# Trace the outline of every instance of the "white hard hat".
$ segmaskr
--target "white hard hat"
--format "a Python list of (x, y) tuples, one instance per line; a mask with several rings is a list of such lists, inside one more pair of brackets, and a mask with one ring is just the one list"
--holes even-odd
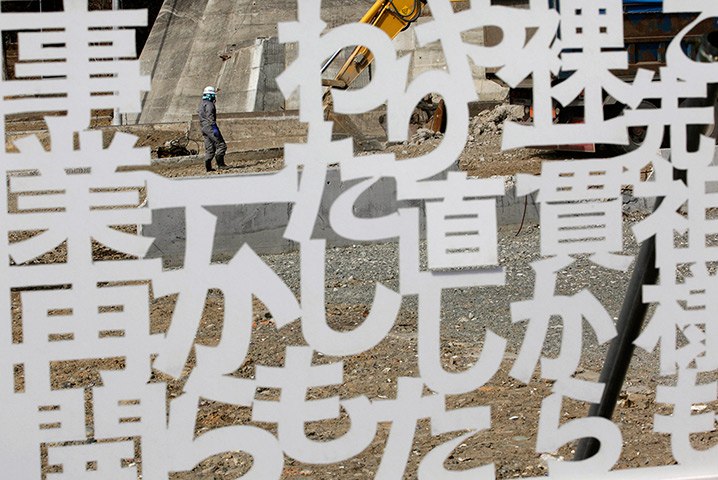
[(208, 94), (216, 95), (216, 91), (214, 87), (210, 86), (208, 86), (204, 89), (203, 94), (203, 95)]

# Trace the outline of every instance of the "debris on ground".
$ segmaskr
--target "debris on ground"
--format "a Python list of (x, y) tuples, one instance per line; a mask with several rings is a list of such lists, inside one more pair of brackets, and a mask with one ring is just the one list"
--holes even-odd
[[(510, 374), (517, 352), (509, 351), (494, 378), (474, 391), (448, 397), (447, 410), (491, 405), (491, 429), (470, 436), (451, 453), (445, 463), (448, 469), (465, 470), (496, 462), (496, 479), (544, 475), (549, 461), (571, 460), (576, 446), (570, 442), (554, 452), (536, 454), (536, 433), (543, 399), (551, 394), (553, 385), (536, 374), (526, 384), (516, 381)], [(529, 260), (539, 258), (540, 229), (528, 225), (519, 233), (500, 232), (500, 249), (510, 291), (503, 299), (489, 295), (464, 298), (465, 292), (445, 292), (448, 306), (442, 324), (442, 368), (451, 373), (463, 373), (478, 360), (486, 324), (510, 340), (508, 346), (518, 346), (524, 334), (521, 326), (511, 322), (509, 301), (531, 297)], [(367, 351), (343, 358), (344, 380), (343, 385), (317, 388), (313, 394), (327, 398), (335, 394), (347, 399), (364, 395), (371, 400), (396, 398), (398, 379), (418, 377), (418, 332), (416, 310), (405, 304), (399, 312), (394, 326), (383, 341)], [(398, 260), (396, 249), (390, 245), (337, 247), (328, 252), (328, 281), (327, 311), (329, 327), (340, 331), (354, 329), (366, 319), (377, 282), (397, 282), (393, 268), (383, 277), (376, 272)], [(617, 406), (614, 418), (625, 440), (617, 468), (673, 464), (669, 435), (652, 432), (651, 419), (654, 414), (669, 415), (671, 406), (655, 404), (656, 362), (651, 363), (642, 357), (629, 372), (626, 391)], [(518, 111), (503, 105), (472, 118), (468, 140), (459, 159), (462, 170), (481, 177), (539, 172), (542, 161), (569, 158), (554, 152), (525, 148), (504, 151), (500, 148), (502, 125), (515, 119)], [(299, 321), (278, 327), (265, 305), (255, 298), (253, 302), (253, 325), (247, 357), (234, 376), (253, 379), (257, 365), (280, 366), (286, 347), (306, 345)], [(373, 443), (361, 454), (339, 465), (307, 465), (286, 457), (283, 478), (306, 476), (319, 480), (336, 478), (341, 467), (341, 478), (369, 479), (375, 476), (391, 427), (381, 423)], [(249, 408), (204, 399), (198, 403), (195, 433), (198, 437), (208, 431), (231, 425), (253, 425)], [(88, 388), (101, 379), (98, 371), (122, 369), (117, 358), (78, 363), (62, 362), (53, 373), (53, 389)], [(172, 480), (195, 480), (222, 471), (226, 478), (239, 478), (246, 471), (252, 459), (231, 451), (200, 462), (194, 471), (173, 473)], [(224, 298), (220, 290), (209, 290), (195, 341), (197, 345), (215, 345), (220, 341), (224, 316)], [(446, 438), (433, 435), (428, 421), (420, 421), (415, 428), (413, 445), (404, 478), (416, 478), (420, 460)], [(445, 136), (420, 128), (410, 141), (389, 146), (385, 149), (400, 158), (415, 158), (427, 154), (439, 145)], [(150, 319), (152, 333), (166, 333), (171, 324), (178, 296), (151, 297)], [(299, 291), (299, 255), (294, 253), (261, 257), (295, 291)], [(345, 413), (339, 418), (307, 423), (305, 435), (320, 442), (335, 438), (349, 422)], [(204, 175), (204, 165), (169, 161), (153, 165), (152, 171), (169, 177)], [(250, 160), (229, 154), (226, 162), (246, 172), (279, 170), (283, 165), (283, 158)], [(181, 395), (189, 373), (196, 364), (196, 355), (188, 358), (186, 373), (177, 379), (167, 378), (169, 403)], [(169, 132), (152, 132), (137, 142), (157, 148), (188, 147), (167, 137)], [(565, 401), (561, 411), (561, 424), (585, 417), (588, 404)], [(68, 246), (64, 244), (32, 263), (58, 264), (66, 261)], [(93, 261), (126, 260), (124, 256), (93, 242)], [(602, 280), (599, 295), (608, 295), (616, 301), (613, 312), (619, 309), (619, 285), (613, 286), (619, 273), (612, 273), (611, 287)], [(600, 366), (589, 362), (581, 372), (582, 378), (598, 378)], [(19, 320), (22, 307), (20, 291), (11, 292), (12, 310)], [(711, 434), (695, 439), (705, 449), (716, 443)], [(8, 240), (14, 243), (36, 233), (16, 231)], [(575, 275), (592, 273), (577, 262)], [(263, 399), (274, 399), (275, 391), (259, 391)], [(21, 322), (13, 321), (14, 336), (19, 338)], [(17, 209), (17, 198), (9, 197), (11, 214)], [(695, 413), (714, 407), (696, 403)], [(329, 363), (336, 360), (319, 357), (315, 361)], [(149, 145), (150, 136), (162, 140)], [(555, 359), (557, 350), (547, 351)], [(157, 371), (152, 381), (161, 380)], [(88, 426), (91, 409), (86, 410)]]
[(156, 152), (157, 158), (162, 158), (186, 156), (197, 154), (197, 150), (187, 148), (189, 141), (188, 137), (183, 139), (174, 139), (166, 141), (162, 146), (157, 147)]
[(503, 130), (503, 126), (506, 121), (517, 121), (523, 118), (524, 110), (524, 106), (519, 106), (506, 104), (502, 104), (491, 110), (486, 110), (478, 114), (471, 120), (470, 124), (469, 135), (478, 136), (488, 133), (496, 135), (500, 135)]
[(415, 134), (411, 138), (410, 144), (419, 145), (423, 143), (427, 140), (435, 138), (439, 139), (443, 138), (443, 134), (439, 132), (435, 132), (428, 128), (419, 128)]

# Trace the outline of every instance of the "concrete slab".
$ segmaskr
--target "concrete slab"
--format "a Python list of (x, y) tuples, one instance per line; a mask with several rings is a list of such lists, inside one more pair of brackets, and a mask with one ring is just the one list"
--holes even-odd
[[(217, 226), (213, 249), (213, 260), (220, 261), (231, 258), (245, 242), (260, 254), (271, 254), (292, 251), (297, 248), (296, 243), (282, 237), (293, 207), (285, 203), (272, 204), (253, 204), (220, 206), (207, 209), (217, 216)], [(152, 224), (142, 226), (142, 235), (156, 238), (148, 254), (148, 258), (162, 258), (166, 267), (177, 267), (182, 265), (186, 238), (183, 209), (153, 210)], [(355, 215), (361, 218), (376, 218), (391, 214), (399, 208), (417, 206), (424, 218), (424, 202), (396, 202), (396, 185), (392, 179), (385, 178), (380, 180), (358, 199), (354, 209)], [(363, 243), (341, 237), (332, 228), (329, 221), (329, 209), (339, 195), (352, 186), (352, 182), (341, 182), (338, 168), (329, 168), (327, 174), (327, 182), (313, 234), (314, 238), (325, 238), (329, 247)], [(518, 198), (515, 193), (514, 182), (510, 176), (504, 180), (507, 186), (506, 195), (497, 199), (497, 217), (499, 225), (511, 225), (523, 222), (536, 222), (540, 216), (534, 195)], [(248, 175), (267, 175), (263, 174), (243, 174)]]
[[(284, 151), (283, 147), (270, 148), (232, 152), (227, 153), (225, 157), (227, 164), (232, 165), (241, 164), (242, 161), (252, 161), (272, 159), (283, 157)], [(152, 158), (151, 165), (175, 165), (204, 164), (204, 153), (200, 153), (202, 154), (174, 157), (156, 158)]]
[[(282, 237), (291, 214), (291, 205), (285, 203), (270, 204), (230, 205), (210, 208), (217, 217), (217, 228), (213, 248), (213, 257), (215, 261), (230, 259), (243, 244), (247, 243), (260, 254), (271, 254), (292, 251), (297, 248), (297, 244)], [(147, 258), (162, 258), (166, 267), (181, 267), (184, 258), (185, 232), (184, 213), (182, 209), (153, 210), (153, 224), (141, 226), (142, 235), (155, 238)], [(504, 177), (505, 195), (496, 199), (497, 221), (499, 226), (539, 222), (541, 210), (535, 200), (535, 194), (524, 197), (517, 197), (514, 177)], [(380, 179), (369, 191), (359, 197), (355, 206), (355, 214), (362, 218), (376, 218), (390, 214), (400, 208), (410, 206), (418, 206), (424, 218), (424, 202), (396, 202), (395, 183), (390, 179)], [(337, 168), (329, 168), (327, 174), (327, 182), (313, 234), (315, 238), (325, 238), (329, 247), (363, 243), (339, 236), (331, 227), (329, 220), (329, 208), (341, 193), (351, 187), (352, 183), (342, 182)], [(623, 200), (624, 211), (634, 213), (648, 213), (652, 211), (655, 198), (634, 198), (625, 193)], [(718, 183), (707, 186), (709, 194), (718, 192)], [(670, 156), (670, 150), (662, 150), (665, 159)], [(197, 157), (196, 161), (201, 161), (201, 157)]]
[[(228, 146), (228, 151), (232, 152), (282, 147), (286, 143), (300, 143), (305, 141), (307, 133), (306, 125), (299, 122), (298, 112), (277, 111), (273, 112), (237, 113), (233, 114), (218, 113), (217, 123)], [(198, 117), (195, 113), (191, 118), (190, 138), (204, 145)], [(199, 150), (204, 151), (203, 147)]]

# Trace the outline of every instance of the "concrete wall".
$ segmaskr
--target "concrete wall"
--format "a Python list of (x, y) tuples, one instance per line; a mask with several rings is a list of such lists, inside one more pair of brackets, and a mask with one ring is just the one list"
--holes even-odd
[[(204, 86), (220, 84), (220, 93), (250, 92), (261, 83), (261, 75), (250, 75), (252, 65), (272, 66), (265, 71), (264, 85), (283, 68), (282, 55), (272, 44), (266, 45), (265, 40), (277, 36), (277, 23), (296, 20), (296, 0), (165, 0), (140, 58), (142, 72), (152, 76), (152, 90), (143, 97), (143, 113), (127, 121), (145, 123), (184, 121), (195, 112)], [(330, 27), (358, 20), (368, 10), (374, 0), (323, 0), (322, 5), (322, 18)], [(231, 101), (244, 108), (235, 107), (233, 103), (224, 103), (224, 112), (246, 111), (247, 95), (240, 94), (240, 98)], [(262, 105), (266, 101), (268, 106), (277, 101), (270, 93), (269, 99), (261, 100)]]
[[(277, 39), (277, 22), (295, 21), (297, 0), (165, 0), (140, 58), (142, 73), (152, 76), (151, 92), (144, 94), (142, 114), (126, 116), (127, 123), (151, 123), (185, 121), (195, 113), (204, 87), (211, 84), (219, 88), (219, 111), (224, 113), (298, 108), (295, 98), (284, 99), (278, 90), (274, 79), (296, 56), (296, 46), (278, 44)], [(413, 52), (412, 78), (428, 68), (443, 68), (443, 56), (437, 43), (418, 50), (412, 29), (408, 29), (395, 39), (397, 47), (402, 54)], [(322, 17), (329, 27), (355, 22), (372, 6), (374, 0), (322, 0)], [(482, 101), (502, 99), (506, 92), (496, 84), (486, 80), (483, 69), (475, 67), (476, 86)], [(479, 29), (465, 34), (472, 42), (483, 43), (483, 31)], [(502, 0), (506, 2), (524, 3), (524, 0)]]
[[(295, 243), (282, 237), (291, 213), (291, 205), (284, 203), (264, 204), (229, 205), (207, 208), (218, 217), (213, 253), (214, 261), (226, 260), (232, 257), (245, 242), (258, 253), (267, 254), (291, 251), (298, 247)], [(143, 226), (142, 235), (156, 238), (148, 254), (148, 258), (162, 258), (165, 266), (177, 267), (183, 265), (186, 236), (184, 209), (153, 210), (152, 224)], [(390, 214), (399, 208), (418, 205), (424, 218), (423, 202), (396, 202), (395, 182), (384, 177), (358, 199), (354, 209), (355, 215), (361, 218), (376, 218)], [(312, 237), (327, 239), (328, 247), (362, 243), (341, 237), (332, 230), (329, 220), (329, 209), (339, 195), (354, 184), (340, 181), (338, 168), (330, 168), (327, 173), (327, 182)], [(523, 217), (525, 222), (537, 222), (539, 211), (532, 194), (525, 203), (523, 197), (517, 199), (512, 182), (507, 182), (508, 188), (505, 196), (497, 199), (497, 216), (499, 225), (519, 224)]]
[[(394, 45), (400, 55), (412, 54), (412, 60), (410, 70), (410, 81), (425, 71), (436, 69), (446, 69), (446, 63), (440, 43), (436, 42), (420, 48), (412, 27), (394, 39)], [(508, 90), (497, 83), (486, 79), (486, 69), (482, 67), (471, 66), (479, 102), (494, 101), (500, 101), (506, 97)], [(462, 38), (467, 43), (478, 45), (484, 45), (484, 29), (476, 29), (462, 33)], [(416, 22), (420, 25), (431, 20), (426, 16)]]
[(285, 109), (285, 100), (276, 82), (276, 77), (286, 68), (286, 52), (285, 45), (279, 43), (277, 37), (273, 37), (268, 39), (263, 40), (263, 47), (261, 65), (257, 82), (257, 94), (254, 107), (254, 111), (276, 111)]
[[(275, 112), (218, 114), (217, 122), (228, 147), (228, 152), (232, 152), (283, 147), (285, 143), (301, 143), (306, 140), (307, 130), (306, 125), (299, 122), (298, 112), (274, 111)], [(202, 145), (201, 152), (204, 152), (202, 136), (197, 113), (191, 116), (190, 139), (198, 142)]]

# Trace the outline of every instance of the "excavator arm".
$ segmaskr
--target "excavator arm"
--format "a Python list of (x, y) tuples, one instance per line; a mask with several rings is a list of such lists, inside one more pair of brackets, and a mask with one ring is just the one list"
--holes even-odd
[[(397, 35), (420, 17), (423, 8), (427, 0), (377, 0), (359, 22), (373, 25), (385, 32), (393, 40)], [(331, 92), (331, 88), (347, 89), (370, 64), (374, 58), (373, 54), (365, 47), (360, 45), (355, 47), (334, 78), (322, 79), (323, 86), (327, 87), (323, 97), (324, 112), (326, 117), (333, 117)], [(341, 52), (339, 49), (322, 67), (322, 74), (334, 62)], [(464, 2), (468, 0), (450, 0), (454, 2)]]
[[(377, 0), (359, 22), (373, 25), (381, 29), (392, 39), (396, 36), (410, 24), (419, 18), (423, 6), (427, 0)], [(323, 85), (332, 88), (347, 89), (363, 71), (367, 68), (374, 58), (371, 52), (365, 47), (357, 45), (333, 79), (323, 80)], [(322, 67), (323, 73), (336, 58), (341, 51), (337, 51)]]

